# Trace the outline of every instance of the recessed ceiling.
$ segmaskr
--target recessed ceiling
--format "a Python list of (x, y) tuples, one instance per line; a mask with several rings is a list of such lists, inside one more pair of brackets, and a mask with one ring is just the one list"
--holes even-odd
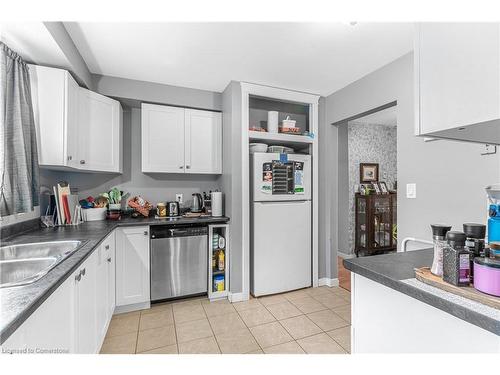
[(355, 25), (340, 23), (79, 23), (69, 22), (65, 26), (92, 73), (221, 92), (231, 80), (246, 81), (323, 95), (327, 95), (349, 84), (412, 50), (413, 38), (413, 23), (359, 23)]
[(394, 127), (397, 126), (397, 106), (393, 106), (388, 108), (387, 108), (371, 114), (365, 116), (352, 121), (353, 123), (360, 124), (366, 124), (379, 125), (390, 126)]

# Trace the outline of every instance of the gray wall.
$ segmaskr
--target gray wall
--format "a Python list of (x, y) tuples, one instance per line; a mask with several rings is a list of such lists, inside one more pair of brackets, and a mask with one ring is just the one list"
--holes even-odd
[(331, 116), (327, 103), (327, 98), (321, 97), (319, 101), (319, 127), (318, 131), (319, 165), (319, 225), (318, 229), (319, 237), (318, 262), (319, 272), (318, 274), (320, 278), (337, 278), (337, 262), (336, 255), (337, 253), (338, 221), (337, 210), (332, 208), (337, 206), (337, 177), (338, 173), (337, 150), (337, 129), (329, 125)]
[(338, 248), (339, 254), (349, 254), (349, 213), (351, 208), (350, 205), (350, 195), (352, 191), (349, 187), (349, 158), (348, 135), (348, 123), (345, 123), (337, 127), (338, 133)]
[[(500, 163), (498, 155), (480, 156), (482, 149), (481, 145), (450, 141), (424, 142), (424, 139), (414, 136), (413, 67), (413, 54), (410, 53), (355, 82), (345, 88), (334, 93), (327, 98), (328, 114), (328, 122), (336, 122), (388, 103), (397, 100), (398, 133), (397, 137), (398, 159), (398, 185), (402, 193), (398, 195), (398, 238), (402, 239), (409, 236), (430, 239), (429, 223), (442, 222), (451, 224), (456, 229), (460, 229), (463, 222), (486, 222), (486, 202), (484, 187), (499, 180)], [(417, 183), (417, 199), (407, 199), (404, 194), (407, 183)], [(338, 209), (338, 204), (333, 204), (331, 208), (335, 213)], [(333, 142), (337, 143), (337, 133), (331, 137)], [(339, 194), (336, 188), (334, 194)]]
[(123, 121), (123, 143), (123, 174), (119, 175), (113, 174), (97, 173), (66, 172), (46, 170), (41, 170), (41, 186), (50, 187), (61, 180), (67, 180), (70, 184), (72, 189), (78, 189), (78, 194), (81, 199), (90, 195), (94, 196), (109, 190), (115, 186), (131, 194), (129, 196), (140, 195), (154, 204), (158, 202), (175, 200), (175, 193), (184, 193), (185, 206), (190, 206), (192, 193), (220, 189), (219, 176), (215, 175), (154, 174), (146, 174), (141, 172), (141, 111), (135, 108), (124, 112)]
[(108, 76), (97, 75), (92, 74), (93, 82), (96, 91), (104, 95), (124, 99), (130, 99), (126, 103), (139, 108), (141, 101), (179, 106), (221, 111), (222, 109), (222, 94), (214, 92), (149, 82)]
[[(231, 260), (230, 265), (231, 279), (230, 288), (232, 293), (237, 293), (243, 291), (242, 281), (244, 277), (248, 280), (248, 275), (244, 275), (243, 262), (243, 241), (241, 200), (242, 196), (241, 151), (241, 139), (242, 135), (241, 120), (241, 91), (239, 82), (231, 81), (222, 94), (223, 104), (223, 153), (224, 157), (223, 172), (220, 181), (221, 189), (224, 193), (225, 209), (225, 214), (231, 218)], [(247, 258), (244, 262), (248, 262)]]

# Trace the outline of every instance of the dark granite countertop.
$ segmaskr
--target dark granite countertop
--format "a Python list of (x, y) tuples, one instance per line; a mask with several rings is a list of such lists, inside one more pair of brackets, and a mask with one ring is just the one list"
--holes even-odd
[(80, 240), (85, 241), (77, 250), (42, 278), (34, 283), (29, 285), (0, 289), (0, 344), (2, 344), (81, 264), (93, 251), (115, 228), (123, 226), (178, 225), (192, 224), (197, 225), (207, 225), (215, 223), (224, 223), (230, 221), (227, 217), (179, 218), (174, 220), (149, 218), (136, 218), (126, 217), (118, 221), (100, 221), (86, 222), (76, 226), (68, 226), (52, 228), (41, 228), (10, 238), (6, 241), (2, 241), (2, 246), (14, 244), (66, 240)]
[(470, 323), (496, 334), (500, 336), (500, 311), (473, 301), (456, 296), (451, 293), (441, 291), (415, 280), (414, 268), (430, 267), (433, 259), (433, 249), (422, 250), (348, 259), (344, 259), (344, 266), (349, 270), (437, 308)]

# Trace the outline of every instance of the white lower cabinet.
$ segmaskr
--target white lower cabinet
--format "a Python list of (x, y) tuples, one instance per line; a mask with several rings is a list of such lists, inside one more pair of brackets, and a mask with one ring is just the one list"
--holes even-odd
[(53, 353), (58, 353), (67, 352), (71, 353), (75, 352), (75, 320), (74, 318), (75, 306), (74, 294), (75, 286), (74, 278), (70, 277), (63, 282), (42, 304), (2, 345), (2, 352), (12, 351), (14, 353), (51, 353), (51, 350), (57, 350)]
[(149, 226), (139, 227), (119, 228), (106, 237), (103, 241), (93, 252), (37, 309), (1, 346), (4, 351), (36, 353), (63, 352), (89, 354), (99, 352), (103, 342), (116, 306), (126, 310), (145, 308), (150, 305)]
[(115, 250), (114, 231), (104, 240), (98, 249), (96, 249), (97, 255), (96, 259), (97, 263), (96, 268), (97, 272), (95, 289), (96, 303), (96, 317), (97, 345), (99, 349), (102, 345), (115, 307)]
[(147, 307), (150, 303), (150, 266), (149, 237), (149, 226), (137, 226), (139, 227), (118, 228), (116, 231), (116, 304), (118, 311), (124, 311), (129, 309), (122, 307), (127, 306), (142, 306)]
[(72, 277), (75, 284), (75, 313), (76, 353), (95, 353), (98, 351), (97, 332), (96, 315), (97, 300), (96, 296), (97, 262), (98, 248), (75, 272)]

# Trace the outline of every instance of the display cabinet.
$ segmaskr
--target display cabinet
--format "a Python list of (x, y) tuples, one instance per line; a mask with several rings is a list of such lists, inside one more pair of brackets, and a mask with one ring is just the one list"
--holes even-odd
[(208, 245), (208, 296), (210, 300), (213, 300), (227, 297), (229, 292), (230, 282), (230, 273), (229, 266), (230, 262), (229, 233), (229, 224), (215, 224), (208, 226), (208, 232), (209, 236)]
[(392, 192), (388, 194), (380, 194), (362, 195), (356, 192), (355, 199), (355, 251), (357, 257), (360, 253), (369, 254), (377, 252), (396, 250), (397, 244), (397, 194)]

